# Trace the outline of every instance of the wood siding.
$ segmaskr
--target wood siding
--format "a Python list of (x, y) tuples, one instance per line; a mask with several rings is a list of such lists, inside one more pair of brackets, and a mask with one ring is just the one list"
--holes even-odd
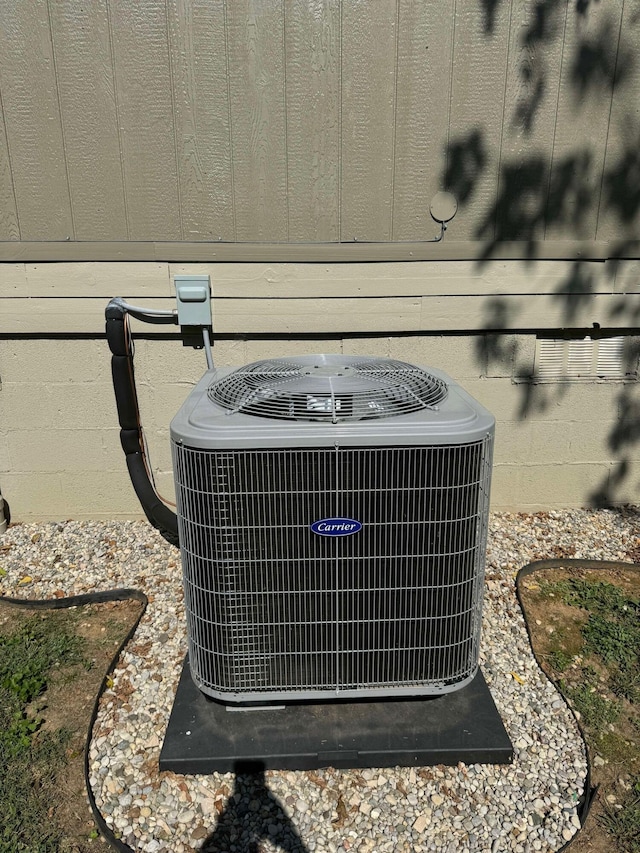
[[(213, 294), (213, 321), (216, 336), (244, 336), (267, 335), (285, 337), (312, 335), (437, 333), (458, 331), (477, 336), (490, 331), (556, 330), (565, 328), (610, 329), (638, 326), (636, 312), (640, 286), (640, 261), (581, 262), (560, 260), (535, 262), (493, 261), (483, 267), (472, 261), (307, 264), (297, 263), (219, 263), (215, 264), (107, 263), (4, 264), (4, 285), (0, 291), (0, 336), (55, 334), (71, 336), (79, 334), (100, 335), (104, 329), (104, 310), (111, 296), (121, 295), (137, 304), (170, 310), (176, 306), (173, 281), (175, 274), (210, 274)], [(145, 334), (166, 333), (167, 327), (143, 326)]]
[(460, 204), (446, 239), (467, 244), (468, 256), (491, 255), (502, 242), (521, 242), (521, 249), (569, 240), (621, 243), (640, 239), (640, 1), (442, 0), (438, 3), (385, 0), (93, 0), (79, 5), (71, 0), (14, 0), (0, 4), (0, 234), (3, 260), (24, 259), (32, 242), (68, 244), (83, 242), (112, 243), (114, 261), (128, 242), (273, 244), (429, 241), (439, 232), (428, 211), (434, 193), (449, 188)]

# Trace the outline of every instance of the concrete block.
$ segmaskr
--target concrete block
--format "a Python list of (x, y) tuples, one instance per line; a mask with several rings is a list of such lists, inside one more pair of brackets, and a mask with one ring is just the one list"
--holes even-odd
[(135, 340), (134, 368), (138, 384), (148, 384), (155, 388), (161, 385), (184, 382), (195, 384), (207, 369), (204, 351), (183, 346), (180, 340), (154, 340)]
[(593, 496), (601, 482), (608, 477), (610, 468), (609, 464), (551, 464), (523, 466), (520, 499), (525, 500), (527, 495), (535, 496), (537, 504), (549, 507), (585, 507), (593, 504)]
[(239, 367), (246, 364), (251, 360), (247, 357), (246, 348), (247, 343), (244, 339), (228, 340), (215, 340), (215, 332), (214, 335), (213, 359), (216, 367)]
[[(166, 429), (160, 430), (146, 429), (144, 430), (151, 467), (154, 473), (159, 470), (171, 470), (171, 456), (168, 423)], [(104, 447), (104, 470), (117, 472), (126, 471), (126, 465), (125, 456), (122, 450), (119, 437), (119, 430), (106, 430), (101, 434)]]
[(557, 421), (590, 423), (596, 419), (607, 421), (614, 420), (618, 414), (621, 383), (614, 382), (556, 383), (512, 383), (506, 379), (486, 379), (475, 382), (463, 382), (464, 387), (498, 417), (510, 420)]
[(522, 476), (522, 465), (494, 464), (492, 475), (490, 506), (491, 511), (513, 511), (520, 508)]
[(258, 360), (316, 353), (342, 353), (342, 340), (336, 337), (310, 340), (305, 338), (301, 339), (290, 338), (261, 340), (257, 339), (250, 339), (246, 341), (245, 350), (246, 362), (251, 363)]
[(527, 377), (533, 375), (535, 348), (535, 335), (497, 334), (485, 334), (482, 339), (482, 344), (486, 361), (485, 375), (490, 378), (504, 378)]
[(638, 505), (640, 501), (640, 460), (636, 454), (635, 458), (626, 459), (622, 462), (611, 464), (608, 478), (603, 495), (609, 502), (617, 504), (629, 504)]
[(0, 433), (0, 472), (7, 471), (11, 468), (9, 452), (8, 433)]
[(122, 464), (124, 464), (124, 454), (121, 447), (119, 426), (117, 424), (110, 428), (106, 428), (101, 431), (101, 438), (103, 446), (103, 450), (104, 466), (105, 470), (116, 470)]
[(586, 422), (566, 424), (566, 430), (569, 435), (569, 461), (596, 462), (615, 462), (621, 452), (612, 451), (611, 438), (617, 432), (618, 422), (596, 419)]
[(494, 469), (491, 506), (493, 510), (532, 511), (568, 507), (587, 507), (593, 505), (594, 496), (602, 482), (608, 482), (610, 466), (606, 464), (547, 464), (543, 465), (496, 465)]
[(592, 420), (569, 420), (555, 419), (550, 416), (548, 420), (537, 419), (529, 419), (510, 421), (498, 418), (496, 428), (496, 442), (495, 459), (502, 463), (510, 462), (515, 463), (524, 462), (534, 465), (548, 463), (574, 463), (609, 462), (615, 459), (615, 454), (611, 449), (609, 441), (616, 428), (616, 421)]
[(583, 424), (574, 424), (562, 421), (528, 421), (530, 436), (530, 442), (527, 455), (527, 461), (531, 464), (535, 465), (547, 463), (564, 463), (572, 461), (579, 462), (580, 458), (574, 459), (571, 450), (572, 437), (578, 442), (578, 436), (574, 436), (574, 432), (583, 434)]
[(430, 336), (400, 336), (391, 338), (389, 344), (389, 353), (391, 357), (410, 362), (442, 369), (456, 380), (478, 379), (483, 373), (483, 363), (478, 348), (481, 337), (474, 334), (449, 336), (438, 335)]
[(2, 493), (5, 500), (10, 505), (12, 522), (22, 522), (38, 520), (60, 520), (72, 517), (67, 501), (62, 496), (62, 479), (60, 474), (56, 472), (39, 473), (27, 472), (9, 471), (2, 474)]
[(179, 384), (160, 384), (156, 386), (144, 383), (138, 386), (138, 394), (141, 419), (145, 432), (149, 434), (168, 429), (170, 422), (193, 388), (193, 383), (184, 382)]
[(83, 383), (70, 382), (66, 383), (5, 383), (0, 393), (0, 403), (2, 414), (2, 428), (8, 430), (27, 429), (70, 429), (74, 430), (95, 429), (117, 425), (117, 415), (112, 387), (110, 383)]
[(530, 461), (531, 455), (531, 424), (526, 422), (499, 420), (496, 424), (496, 431), (494, 449), (494, 464), (513, 463), (523, 464)]
[(519, 395), (518, 386), (516, 386), (508, 379), (467, 379), (460, 382), (463, 388), (491, 412), (495, 417), (497, 422), (518, 422)]
[(104, 471), (107, 465), (107, 458), (102, 432), (98, 430), (69, 429), (63, 430), (45, 428), (41, 430), (21, 430), (13, 431), (8, 434), (8, 447), (11, 470), (27, 472), (59, 472), (64, 473), (86, 471)]
[(61, 477), (60, 497), (66, 511), (63, 517), (71, 517), (75, 519), (100, 518), (138, 518), (144, 516), (124, 465), (122, 472), (94, 472), (72, 473)]
[(168, 501), (175, 502), (175, 485), (172, 471), (158, 471), (154, 473), (154, 479), (157, 491), (163, 500)]
[(168, 424), (165, 430), (160, 429), (153, 431), (145, 430), (150, 462), (154, 475), (162, 471), (172, 471), (172, 464), (170, 438)]
[[(621, 384), (616, 382), (570, 383), (544, 383), (527, 386), (530, 390), (526, 417), (533, 420), (558, 420), (590, 423), (598, 420), (611, 421), (618, 416), (618, 400)], [(518, 385), (522, 394), (526, 393), (522, 385)]]
[(347, 355), (367, 356), (371, 356), (387, 358), (390, 357), (390, 338), (385, 336), (383, 337), (368, 337), (344, 338), (342, 341), (342, 352)]
[(3, 383), (73, 383), (111, 382), (110, 361), (111, 354), (105, 340), (37, 340), (0, 340), (0, 377)]

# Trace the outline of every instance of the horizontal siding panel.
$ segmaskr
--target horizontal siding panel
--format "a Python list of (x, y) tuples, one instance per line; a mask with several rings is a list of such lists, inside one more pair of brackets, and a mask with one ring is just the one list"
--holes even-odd
[(636, 294), (640, 293), (640, 260), (630, 260), (614, 265), (615, 272), (614, 287), (615, 292), (623, 294)]
[[(113, 263), (95, 264), (84, 263), (40, 264), (23, 264), (23, 281), (19, 287), (15, 287), (15, 296), (44, 297), (97, 297), (109, 299), (116, 295), (128, 298), (135, 296), (173, 296), (174, 292), (167, 265), (160, 263)], [(5, 295), (5, 287), (0, 284), (0, 295)]]
[[(217, 334), (290, 334), (329, 333), (338, 335), (359, 332), (462, 331), (468, 330), (553, 329), (566, 326), (569, 312), (575, 325), (592, 327), (596, 323), (605, 327), (617, 304), (617, 296), (597, 294), (584, 304), (576, 300), (569, 304), (550, 295), (527, 296), (479, 297), (461, 296), (383, 297), (379, 298), (249, 299), (219, 298), (215, 301), (214, 329)], [(103, 333), (105, 303), (103, 299), (13, 298), (0, 301), (0, 334), (69, 333)], [(176, 305), (173, 299), (136, 299), (137, 303), (170, 310)], [(137, 328), (151, 334), (159, 328), (135, 323)], [(159, 327), (165, 333), (168, 327)]]
[(309, 298), (419, 296), (505, 296), (551, 294), (557, 297), (575, 295), (577, 276), (590, 285), (582, 299), (590, 299), (590, 294), (615, 292), (614, 277), (637, 280), (639, 263), (633, 261), (583, 264), (580, 268), (568, 261), (544, 261), (530, 265), (517, 262), (494, 262), (488, 267), (480, 268), (472, 261), (455, 262), (340, 264), (185, 264), (147, 263), (107, 263), (9, 264), (0, 266), (0, 297), (87, 297), (109, 299), (116, 295), (132, 299), (136, 297), (174, 297), (173, 278), (180, 274), (207, 274), (211, 277), (215, 308), (218, 299), (226, 298), (279, 300), (300, 297)]
[(120, 261), (220, 262), (359, 263), (390, 261), (449, 261), (474, 260), (482, 266), (502, 260), (523, 260), (528, 264), (543, 260), (606, 260), (612, 258), (637, 258), (640, 254), (640, 241), (604, 242), (569, 240), (532, 244), (527, 241), (507, 241), (493, 246), (490, 262), (486, 255), (484, 245), (473, 241), (448, 240), (420, 243), (391, 242), (387, 243), (334, 243), (302, 244), (272, 243), (137, 242), (36, 242), (0, 241), (0, 263), (50, 261), (60, 262), (77, 261), (109, 262)]

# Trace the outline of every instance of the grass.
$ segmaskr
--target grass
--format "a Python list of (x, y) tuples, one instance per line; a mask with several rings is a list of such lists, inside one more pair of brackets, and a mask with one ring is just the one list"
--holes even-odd
[(562, 692), (580, 717), (592, 757), (596, 755), (603, 759), (596, 772), (603, 787), (602, 805), (597, 815), (598, 824), (609, 836), (608, 848), (627, 853), (640, 853), (640, 748), (637, 743), (640, 725), (640, 599), (620, 585), (582, 573), (557, 580), (541, 580), (534, 602), (540, 614), (550, 614), (549, 629), (540, 634), (544, 650), (543, 657)]
[(49, 731), (42, 727), (38, 703), (58, 668), (84, 663), (80, 639), (62, 627), (54, 613), (45, 617), (33, 616), (14, 630), (1, 629), (0, 638), (0, 717), (5, 723), (0, 730), (0, 800), (3, 821), (0, 825), (0, 853), (53, 853), (59, 850), (61, 831), (51, 819), (51, 805), (56, 795), (56, 775), (66, 762), (65, 748), (70, 734), (64, 729)]
[(620, 706), (616, 703), (599, 694), (595, 688), (586, 684), (569, 686), (563, 680), (559, 684), (561, 690), (569, 699), (574, 708), (579, 712), (585, 725), (600, 732), (608, 724), (616, 722), (620, 716)]
[(85, 741), (94, 699), (105, 671), (122, 640), (140, 613), (140, 603), (133, 601), (102, 603), (58, 610), (33, 611), (6, 607), (0, 597), (0, 853), (104, 853), (104, 847), (86, 800), (83, 758)]
[(630, 853), (640, 853), (640, 774), (633, 779), (630, 792), (625, 798), (620, 810), (608, 808), (602, 818), (602, 823), (617, 840), (621, 849)]

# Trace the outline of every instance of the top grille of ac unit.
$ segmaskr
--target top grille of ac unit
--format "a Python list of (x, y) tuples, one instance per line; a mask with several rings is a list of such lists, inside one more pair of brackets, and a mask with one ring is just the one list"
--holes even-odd
[(447, 397), (447, 384), (439, 378), (414, 365), (390, 359), (334, 355), (314, 355), (292, 359), (281, 358), (253, 363), (214, 381), (208, 390), (209, 399), (229, 411), (273, 419), (307, 421), (354, 421), (386, 418), (436, 407)]

